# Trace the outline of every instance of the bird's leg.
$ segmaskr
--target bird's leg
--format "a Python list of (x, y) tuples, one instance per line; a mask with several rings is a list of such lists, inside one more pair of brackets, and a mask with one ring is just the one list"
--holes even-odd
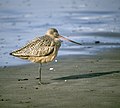
[(41, 82), (41, 73), (42, 67), (42, 63), (40, 63), (39, 66), (39, 84), (43, 84)]

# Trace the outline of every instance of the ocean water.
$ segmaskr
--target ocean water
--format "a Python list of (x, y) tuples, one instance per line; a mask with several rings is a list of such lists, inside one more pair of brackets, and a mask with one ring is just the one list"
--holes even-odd
[[(68, 55), (93, 55), (101, 52), (107, 49), (116, 48), (120, 48), (120, 0), (18, 0), (16, 3), (16, 0), (0, 0), (0, 66), (4, 66), (24, 64), (29, 62), (21, 59), (10, 56), (9, 53), (14, 50), (18, 49), (36, 37), (44, 35), (47, 29), (52, 27), (57, 28), (60, 34), (68, 38), (81, 43), (83, 44), (80, 46), (74, 44), (69, 42), (63, 42), (59, 52), (58, 56)], [(95, 44), (97, 40), (98, 44)]]

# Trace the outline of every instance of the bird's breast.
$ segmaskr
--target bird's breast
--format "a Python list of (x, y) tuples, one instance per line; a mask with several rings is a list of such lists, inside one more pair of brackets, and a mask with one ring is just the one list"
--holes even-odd
[(58, 39), (54, 39), (56, 47), (58, 47), (58, 49), (59, 49), (61, 45), (61, 41)]

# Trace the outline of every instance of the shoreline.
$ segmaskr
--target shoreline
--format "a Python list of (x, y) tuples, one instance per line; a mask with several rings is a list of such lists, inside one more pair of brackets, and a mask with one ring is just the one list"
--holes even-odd
[[(98, 54), (102, 51), (104, 50), (108, 50), (120, 48), (120, 44), (119, 39), (120, 39), (118, 36), (117, 38), (113, 36), (109, 38), (104, 36), (94, 36), (94, 34), (91, 38), (91, 36), (81, 36), (79, 40), (79, 38), (80, 37), (74, 36), (73, 35), (73, 40), (77, 41), (83, 44), (81, 46), (72, 44), (71, 43), (63, 42), (60, 51), (59, 49), (58, 57), (61, 56), (69, 56), (69, 54), (72, 55), (89, 55), (87, 56), (91, 55), (95, 55)], [(1, 59), (0, 64), (1, 68), (3, 66), (7, 67), (5, 66), (9, 66), (18, 65), (30, 63), (26, 60), (22, 60), (16, 57), (15, 59), (14, 57), (9, 55), (9, 54), (12, 50), (11, 51), (6, 49), (7, 48), (2, 47), (0, 48), (1, 52), (0, 59)], [(21, 48), (19, 47), (14, 47), (14, 50), (17, 49)], [(78, 38), (78, 40), (76, 40), (77, 38)], [(7, 42), (3, 43), (6, 44), (6, 43)], [(72, 39), (71, 37), (70, 39)]]

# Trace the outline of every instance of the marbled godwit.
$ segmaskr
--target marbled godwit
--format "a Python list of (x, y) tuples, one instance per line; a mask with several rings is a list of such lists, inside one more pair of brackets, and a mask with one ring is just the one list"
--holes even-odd
[(37, 38), (33, 40), (23, 47), (17, 50), (10, 53), (10, 55), (12, 55), (20, 58), (29, 60), (33, 62), (38, 63), (40, 64), (39, 69), (39, 84), (43, 84), (41, 82), (41, 69), (42, 63), (46, 63), (54, 60), (57, 55), (59, 49), (61, 45), (61, 43), (60, 38), (74, 43), (80, 45), (81, 45), (80, 43), (73, 41), (64, 37), (60, 35), (59, 35), (58, 31), (54, 28), (50, 28), (46, 33), (44, 36), (40, 37)]

